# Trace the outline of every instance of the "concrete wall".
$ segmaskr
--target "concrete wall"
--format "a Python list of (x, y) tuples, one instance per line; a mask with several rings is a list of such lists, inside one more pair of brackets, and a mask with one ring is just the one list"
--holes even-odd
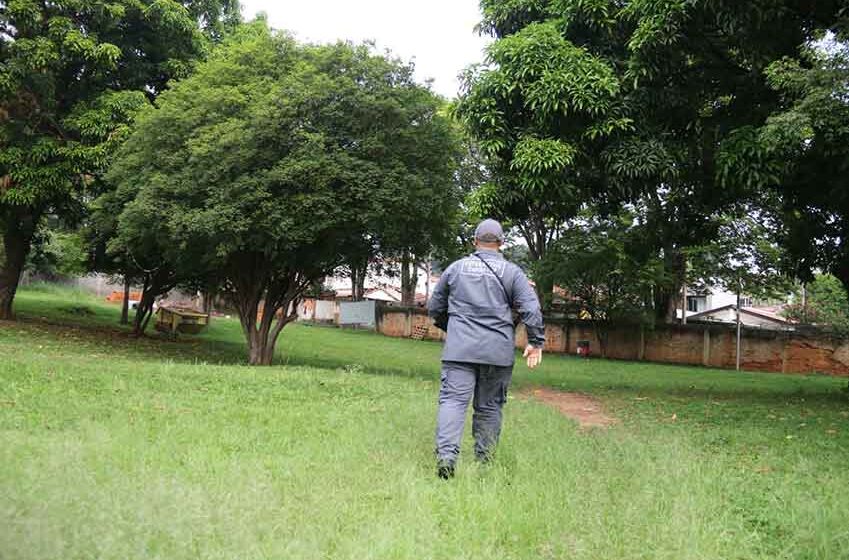
[[(631, 325), (616, 326), (609, 331), (607, 358), (708, 366), (733, 369), (736, 364), (736, 327), (723, 325), (689, 324), (685, 325), (659, 325), (652, 329)], [(741, 348), (741, 362), (743, 370), (794, 373), (822, 373), (840, 376), (849, 376), (849, 340), (819, 332), (775, 331), (744, 327)], [(433, 327), (424, 309), (393, 307), (377, 305), (377, 331), (395, 337), (411, 337), (419, 325), (424, 332), (424, 338), (432, 340), (444, 340), (444, 333)], [(545, 348), (547, 352), (576, 354), (579, 340), (590, 340), (592, 356), (599, 356), (599, 345), (591, 323), (578, 321), (549, 321), (546, 325), (546, 341)], [(523, 326), (518, 326), (515, 345), (519, 348), (524, 347), (527, 341)]]

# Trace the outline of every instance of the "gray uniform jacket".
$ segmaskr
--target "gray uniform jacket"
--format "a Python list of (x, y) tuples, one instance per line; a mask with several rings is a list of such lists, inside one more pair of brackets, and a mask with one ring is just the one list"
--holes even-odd
[[(444, 272), (435, 288), (428, 306), (429, 315), (439, 323), (441, 317), (448, 316), (446, 341), (444, 345), (442, 360), (486, 364), (498, 366), (512, 366), (515, 358), (515, 334), (512, 314), (507, 293), (512, 298), (513, 304), (526, 328), (529, 343), (536, 347), (542, 347), (544, 340), (544, 330), (543, 319), (538, 299), (523, 271), (516, 265), (507, 261), (496, 251), (484, 249), (451, 264)], [(502, 281), (504, 290), (498, 280), (478, 256), (485, 259)]]

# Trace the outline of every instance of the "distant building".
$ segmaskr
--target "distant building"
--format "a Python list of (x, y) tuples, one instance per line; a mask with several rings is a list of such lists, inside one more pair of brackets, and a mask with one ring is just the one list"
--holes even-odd
[[(398, 304), (402, 301), (400, 275), (375, 275), (370, 273), (367, 277), (365, 283), (364, 299)], [(349, 300), (353, 297), (350, 277), (340, 275), (326, 278), (325, 285), (334, 296), (335, 300)], [(425, 306), (430, 295), (439, 279), (439, 275), (431, 275), (429, 282), (420, 270), (416, 288), (415, 301), (417, 306)]]
[[(711, 310), (737, 304), (737, 295), (733, 293), (717, 289), (708, 288), (700, 290), (688, 290), (686, 306), (687, 312), (687, 317), (705, 312)], [(753, 304), (752, 298), (745, 296), (741, 296), (741, 307), (751, 307)]]
[[(740, 307), (740, 321), (744, 326), (776, 330), (794, 330), (794, 324), (780, 314), (780, 308), (773, 307), (765, 308)], [(737, 305), (727, 305), (717, 308), (688, 316), (688, 322), (715, 323), (736, 324), (737, 318)]]
[[(686, 307), (687, 322), (702, 322), (736, 324), (737, 294), (715, 288), (705, 288), (703, 289), (688, 289)], [(741, 324), (748, 326), (769, 329), (790, 330), (794, 328), (793, 322), (788, 320), (782, 314), (785, 304), (769, 305), (754, 300), (751, 296), (741, 294), (740, 301)], [(677, 310), (677, 316), (681, 320), (681, 310)]]

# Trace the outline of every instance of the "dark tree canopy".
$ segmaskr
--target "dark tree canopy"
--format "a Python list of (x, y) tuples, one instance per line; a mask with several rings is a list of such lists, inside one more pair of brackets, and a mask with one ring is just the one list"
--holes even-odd
[[(369, 47), (347, 45), (305, 46), (269, 29), (263, 21), (244, 26), (187, 79), (180, 82), (139, 119), (136, 130), (123, 147), (109, 175), (128, 202), (120, 216), (114, 247), (138, 250), (155, 267), (171, 271), (179, 282), (192, 277), (220, 284), (238, 309), (253, 364), (270, 364), (278, 335), (296, 316), (297, 303), (309, 287), (346, 261), (351, 246), (367, 235), (391, 239), (396, 223), (421, 214), (414, 205), (436, 210), (447, 203), (438, 190), (450, 188), (455, 154), (450, 123), (439, 113), (440, 99), (412, 81), (410, 67), (372, 53)], [(387, 211), (404, 215), (389, 218)], [(376, 223), (384, 215), (388, 223)]]
[(238, 3), (231, 1), (178, 2), (173, 0), (72, 0), (60, 2), (18, 1), (0, 3), (0, 224), (3, 233), (5, 258), (0, 273), (0, 318), (9, 318), (22, 267), (43, 217), (48, 212), (64, 218), (78, 217), (97, 185), (110, 153), (126, 132), (125, 125), (141, 105), (165, 89), (171, 78), (186, 76), (208, 46), (208, 37), (220, 34), (228, 23), (238, 18)]
[[(804, 53), (829, 30), (836, 38), (845, 30), (845, 3), (836, 0), (809, 4), (792, 1), (773, 2), (610, 0), (484, 0), (482, 29), (496, 36), (486, 66), (472, 70), (458, 112), (490, 156), (494, 181), (477, 194), (480, 205), (498, 212), (525, 233), (535, 258), (544, 258), (545, 248), (556, 240), (571, 216), (592, 205), (602, 213), (616, 214), (622, 205), (636, 204), (645, 209), (649, 227), (645, 230), (667, 272), (654, 290), (657, 318), (673, 321), (687, 274), (687, 253), (718, 238), (729, 216), (743, 218), (750, 207), (761, 203), (765, 186), (778, 180), (783, 167), (775, 158), (759, 157), (758, 132), (789, 104), (775, 83), (776, 65), (789, 60), (810, 68)], [(835, 147), (841, 144), (833, 137), (824, 144)]]

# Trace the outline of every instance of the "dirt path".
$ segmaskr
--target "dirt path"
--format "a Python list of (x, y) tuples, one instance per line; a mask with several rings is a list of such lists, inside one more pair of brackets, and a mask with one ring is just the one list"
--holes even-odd
[(543, 387), (533, 387), (522, 391), (521, 396), (532, 398), (558, 410), (563, 415), (578, 422), (581, 429), (598, 428), (606, 428), (617, 423), (617, 419), (607, 414), (598, 400), (585, 394), (565, 392)]

